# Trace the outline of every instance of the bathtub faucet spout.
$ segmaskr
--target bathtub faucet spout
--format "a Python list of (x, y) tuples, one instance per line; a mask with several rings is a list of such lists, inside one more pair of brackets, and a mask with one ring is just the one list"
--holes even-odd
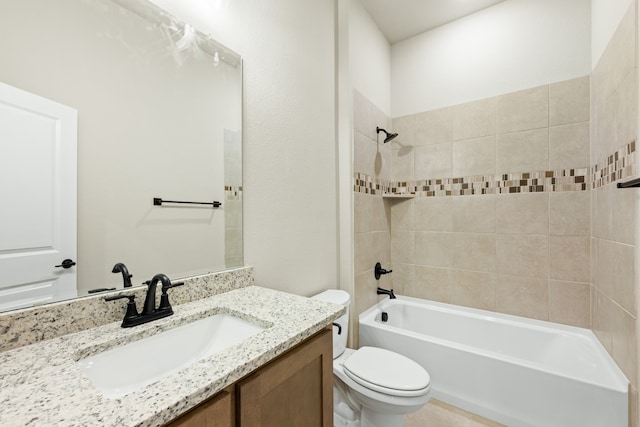
[(387, 290), (379, 287), (377, 289), (377, 294), (380, 295), (387, 295), (391, 298), (389, 299), (396, 299), (396, 297), (392, 289), (391, 290)]

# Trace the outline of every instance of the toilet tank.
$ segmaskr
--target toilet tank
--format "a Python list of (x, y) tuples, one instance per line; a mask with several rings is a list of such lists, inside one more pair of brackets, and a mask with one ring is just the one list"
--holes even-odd
[(333, 322), (341, 325), (341, 334), (338, 333), (339, 328), (335, 326), (333, 328), (333, 357), (334, 359), (338, 357), (345, 351), (348, 333), (349, 319), (349, 309), (350, 295), (346, 291), (330, 289), (316, 295), (310, 298), (343, 306), (346, 308), (346, 313)]

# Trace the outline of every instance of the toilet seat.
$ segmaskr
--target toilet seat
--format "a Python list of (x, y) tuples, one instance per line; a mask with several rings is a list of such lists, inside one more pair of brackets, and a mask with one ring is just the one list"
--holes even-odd
[(430, 377), (426, 371), (418, 364), (405, 357), (387, 350), (364, 347), (358, 351), (346, 347), (349, 323), (349, 294), (340, 290), (328, 290), (312, 297), (321, 301), (340, 305), (344, 307), (344, 313), (335, 321), (333, 331), (334, 420), (338, 422), (342, 421), (349, 425), (368, 427), (374, 426), (395, 427), (404, 427), (404, 415), (414, 412), (423, 407), (431, 397)]
[(381, 348), (369, 347), (362, 347), (350, 355), (344, 362), (343, 366), (345, 374), (356, 383), (368, 389), (384, 394), (401, 397), (414, 397), (424, 395), (430, 387), (430, 378), (428, 372), (421, 366), (412, 360), (402, 355)]

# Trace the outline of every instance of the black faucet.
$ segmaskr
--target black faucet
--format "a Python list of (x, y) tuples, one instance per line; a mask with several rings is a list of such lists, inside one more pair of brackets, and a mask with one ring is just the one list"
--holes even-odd
[[(148, 286), (147, 292), (142, 313), (138, 314), (134, 299), (135, 295), (121, 295), (110, 297), (105, 297), (105, 301), (111, 301), (124, 298), (129, 298), (126, 312), (121, 326), (124, 328), (136, 326), (145, 323), (172, 315), (173, 311), (170, 304), (167, 291), (171, 288), (183, 285), (184, 282), (171, 283), (170, 279), (165, 274), (157, 274), (149, 281), (145, 282)], [(162, 293), (160, 303), (157, 309), (155, 305), (156, 297), (156, 288), (159, 281), (162, 285)]]
[(123, 278), (124, 288), (131, 287), (132, 287), (131, 278), (133, 277), (129, 272), (125, 264), (121, 263), (116, 263), (112, 269), (112, 273), (122, 273)]
[(396, 299), (396, 297), (392, 289), (391, 290), (387, 290), (379, 287), (377, 289), (377, 295), (387, 295), (391, 298), (389, 299)]
[[(162, 312), (170, 311), (169, 315), (173, 313), (171, 305), (170, 305), (167, 292), (170, 288), (183, 285), (185, 282), (180, 282), (172, 284), (169, 278), (164, 274), (156, 274), (151, 280), (144, 283), (148, 285), (148, 288), (141, 316)], [(160, 281), (162, 285), (161, 289), (162, 291), (160, 304), (157, 310), (155, 306), (156, 296), (156, 289), (158, 281)]]

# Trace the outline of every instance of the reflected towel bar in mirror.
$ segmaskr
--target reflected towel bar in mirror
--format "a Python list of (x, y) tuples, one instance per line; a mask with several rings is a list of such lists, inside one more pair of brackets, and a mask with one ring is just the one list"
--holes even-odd
[(153, 205), (156, 206), (162, 206), (164, 202), (165, 203), (180, 204), (206, 205), (210, 205), (214, 208), (218, 208), (218, 207), (222, 206), (222, 203), (217, 201), (209, 202), (202, 202), (180, 201), (164, 200), (161, 198), (153, 198)]

